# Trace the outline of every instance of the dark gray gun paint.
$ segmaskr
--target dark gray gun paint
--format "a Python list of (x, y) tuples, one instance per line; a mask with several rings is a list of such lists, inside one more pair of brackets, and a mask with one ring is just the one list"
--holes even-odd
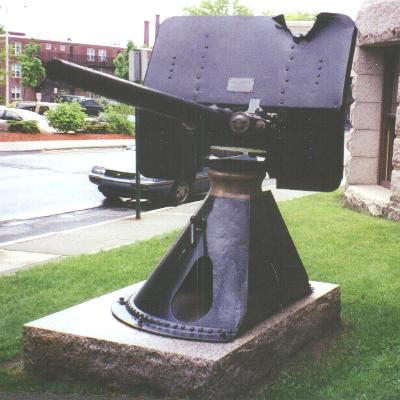
[[(306, 36), (293, 36), (281, 17), (175, 17), (161, 25), (143, 87), (61, 61), (50, 63), (48, 70), (50, 76), (139, 107), (137, 114), (137, 147), (142, 173), (147, 176), (167, 178), (192, 174), (202, 164), (212, 145), (251, 148), (266, 151), (265, 163), (246, 159), (223, 159), (208, 161), (213, 169), (227, 175), (258, 176), (260, 183), (266, 171), (276, 179), (279, 187), (313, 190), (332, 190), (340, 184), (343, 167), (343, 142), (346, 96), (356, 31), (353, 23), (347, 16), (323, 13), (319, 15), (312, 29)], [(240, 333), (311, 291), (305, 270), (271, 193), (262, 193), (259, 188), (244, 198), (211, 193), (138, 294), (113, 304), (113, 314), (123, 322), (138, 328), (164, 335), (196, 340), (225, 341), (233, 340)], [(258, 102), (263, 110), (254, 110), (249, 116), (249, 128), (242, 132), (234, 131), (231, 121), (236, 112), (244, 112)], [(266, 129), (257, 129), (258, 122), (265, 123)]]

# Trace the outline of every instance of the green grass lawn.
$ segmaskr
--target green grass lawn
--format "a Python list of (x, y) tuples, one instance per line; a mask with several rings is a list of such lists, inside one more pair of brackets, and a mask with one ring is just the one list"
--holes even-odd
[[(311, 280), (340, 283), (342, 290), (342, 312), (343, 328), (329, 344), (317, 355), (310, 351), (303, 352), (279, 374), (275, 382), (260, 389), (255, 398), (259, 400), (274, 399), (325, 399), (400, 399), (400, 223), (375, 218), (342, 208), (339, 193), (315, 195), (278, 204), (279, 205)], [(0, 391), (42, 391), (64, 393), (101, 393), (103, 389), (95, 386), (41, 381), (24, 373), (20, 362), (21, 342), (21, 327), (24, 323), (143, 279), (147, 276), (175, 237), (176, 232), (166, 236), (98, 254), (71, 258), (41, 266), (6, 277), (0, 278)]]

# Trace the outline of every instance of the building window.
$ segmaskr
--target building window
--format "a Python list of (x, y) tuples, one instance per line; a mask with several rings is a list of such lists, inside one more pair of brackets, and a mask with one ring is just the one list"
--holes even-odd
[(94, 93), (90, 92), (86, 92), (86, 97), (91, 98), (89, 99), (94, 99), (95, 97)]
[(13, 86), (12, 89), (12, 99), (15, 100), (21, 99), (21, 86)]
[(105, 61), (106, 59), (106, 50), (104, 49), (99, 49), (98, 51), (99, 61)]
[(16, 42), (14, 43), (15, 53), (16, 55), (19, 54), (23, 53), (22, 52), (22, 44), (20, 42)]
[(59, 46), (60, 50), (61, 51), (65, 51), (65, 45), (61, 45)]
[(45, 49), (47, 50), (51, 50), (52, 47), (50, 43), (46, 43), (45, 45)]
[(95, 61), (95, 49), (91, 48), (87, 48), (87, 60), (90, 61)]
[(12, 67), (13, 76), (16, 78), (20, 78), (21, 76), (21, 65), (19, 64), (13, 64)]

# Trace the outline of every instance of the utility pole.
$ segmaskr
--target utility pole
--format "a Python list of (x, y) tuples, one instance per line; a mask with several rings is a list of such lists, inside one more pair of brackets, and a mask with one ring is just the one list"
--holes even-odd
[[(10, 91), (9, 70), (10, 70), (9, 65), (9, 60), (10, 56), (9, 51), (9, 39), (8, 18), (8, 6), (6, 5), (4, 6), (0, 6), (4, 11), (5, 17), (4, 21), (5, 39), (5, 105), (8, 106), (9, 104), (10, 95)], [(23, 7), (25, 10), (28, 6), (24, 4)]]
[(5, 59), (6, 57), (5, 64), (5, 81), (6, 79), (5, 86), (5, 106), (8, 107), (9, 101), (9, 94), (10, 90), (9, 85), (9, 45), (8, 30), (6, 27), (5, 38)]
[(234, 15), (234, 0), (229, 0), (228, 7), (228, 15)]
[[(145, 52), (135, 50), (129, 52), (129, 80), (137, 83), (141, 82), (144, 78), (143, 64), (142, 59), (145, 55)], [(141, 212), (140, 189), (140, 173), (138, 153), (137, 152), (139, 138), (135, 132), (135, 164), (136, 168), (135, 175), (136, 204), (136, 219), (141, 219)], [(138, 121), (136, 119), (135, 124), (136, 125)], [(146, 55), (146, 61), (147, 59), (147, 53)], [(146, 66), (147, 69), (147, 63)]]
[(5, 19), (4, 19), (5, 41), (5, 95), (5, 105), (8, 106), (9, 102), (9, 95), (10, 91), (9, 82), (9, 42), (8, 21), (8, 10), (7, 6), (0, 6), (4, 11)]

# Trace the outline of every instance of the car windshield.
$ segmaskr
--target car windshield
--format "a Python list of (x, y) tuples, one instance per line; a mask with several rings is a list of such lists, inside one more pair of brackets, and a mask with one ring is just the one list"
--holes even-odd
[(17, 103), (16, 108), (18, 109), (22, 109), (32, 111), (34, 111), (36, 106), (34, 103)]

